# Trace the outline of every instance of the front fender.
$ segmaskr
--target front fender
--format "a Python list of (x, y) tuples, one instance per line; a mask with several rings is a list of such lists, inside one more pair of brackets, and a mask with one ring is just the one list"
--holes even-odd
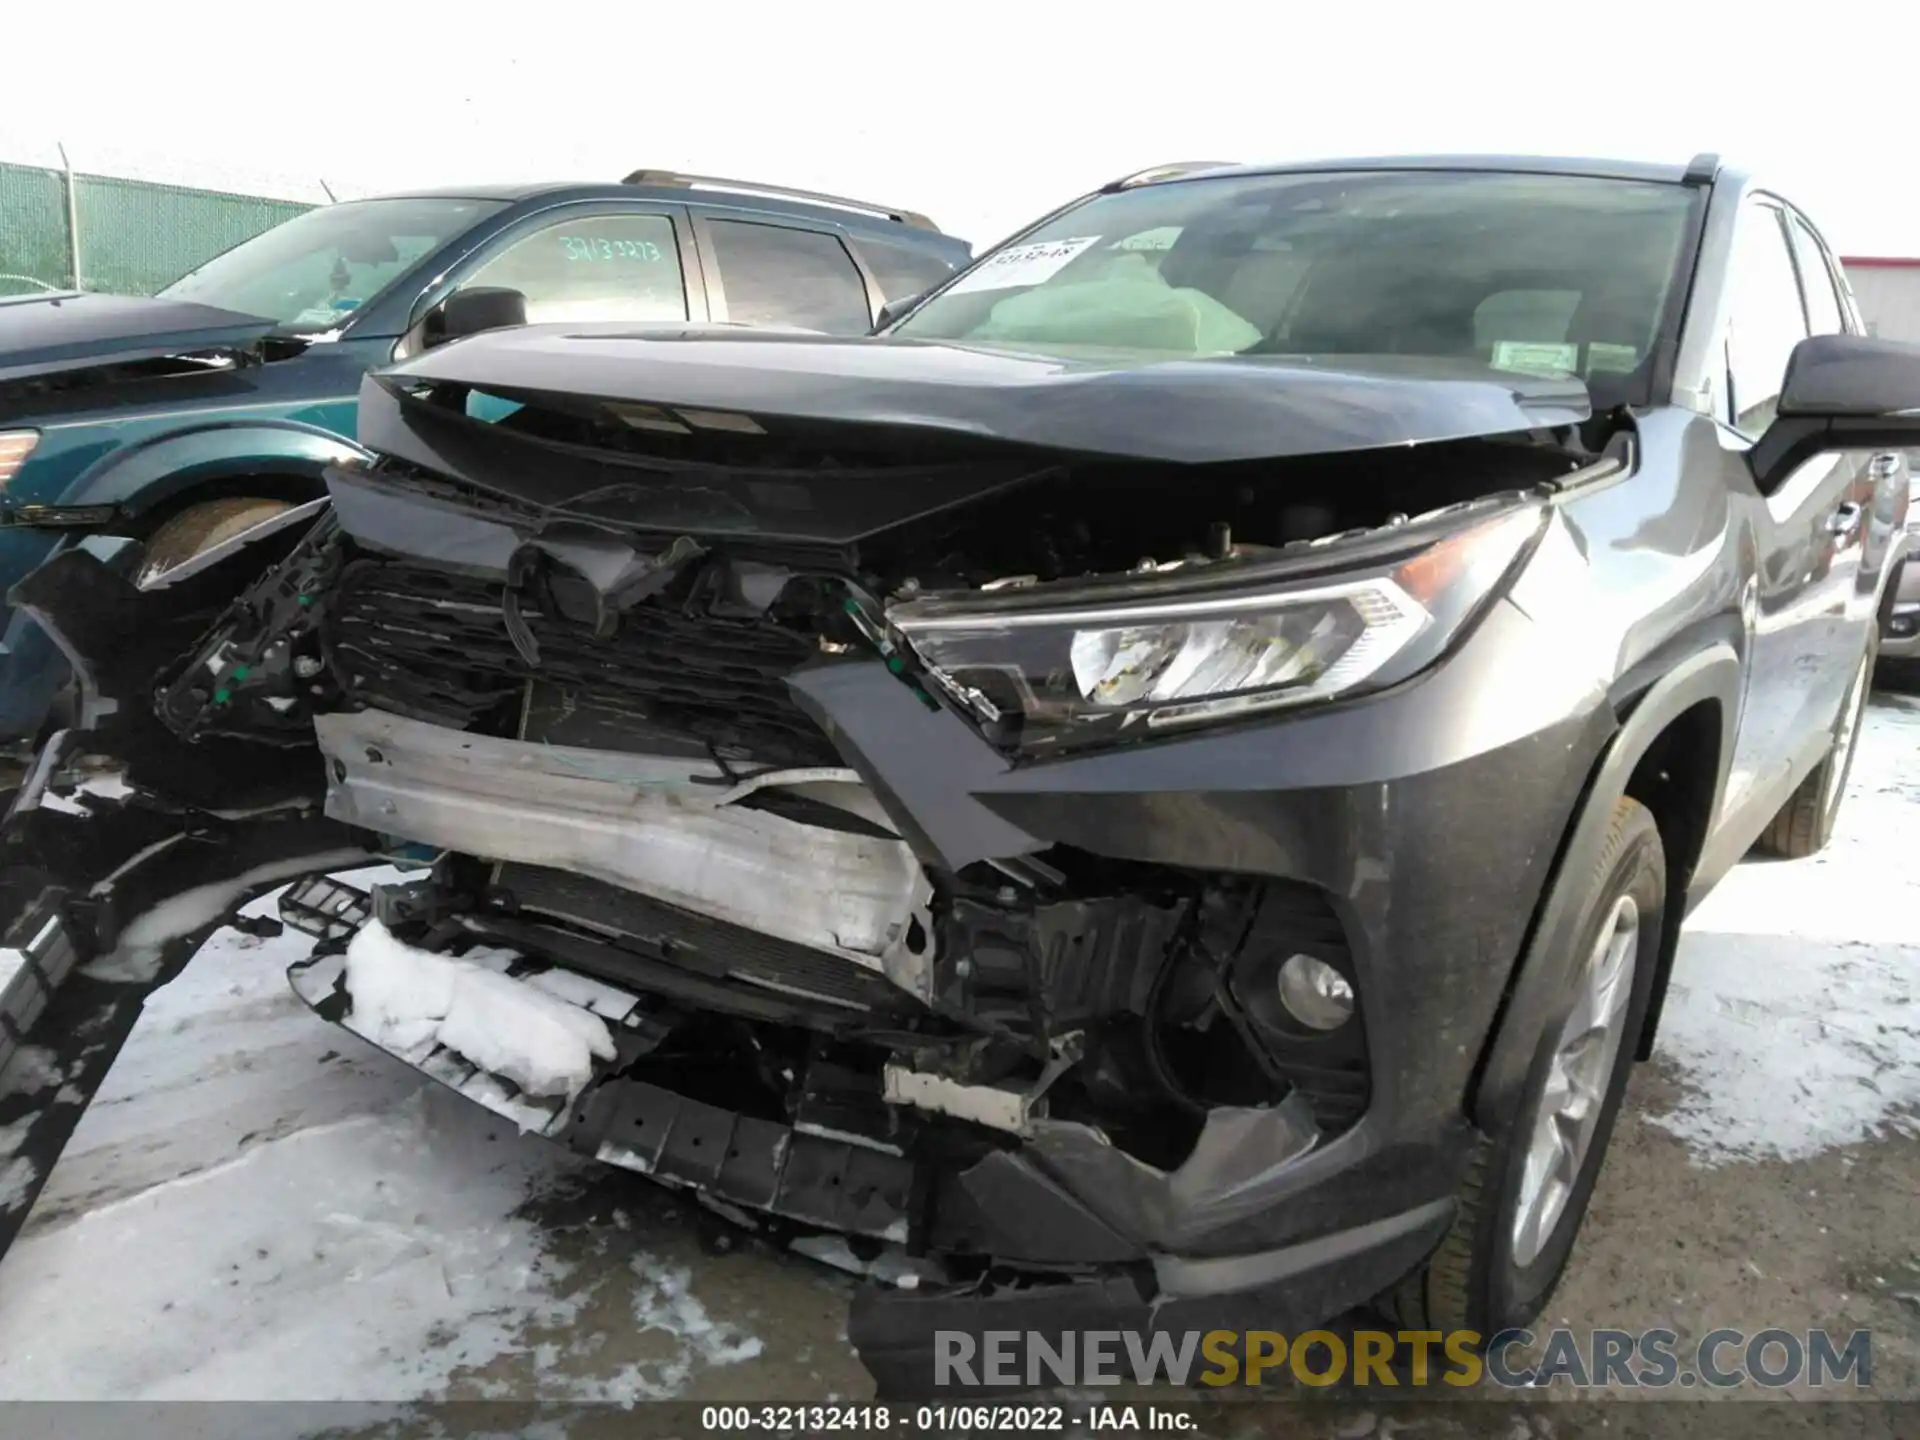
[[(1472, 1118), (1485, 1133), (1500, 1134), (1516, 1117), (1540, 1036), (1565, 988), (1569, 968), (1580, 959), (1576, 949), (1587, 882), (1599, 858), (1615, 806), (1624, 795), (1637, 766), (1658, 736), (1679, 716), (1705, 700), (1719, 703), (1723, 720), (1722, 750), (1711, 810), (1717, 813), (1732, 746), (1730, 731), (1742, 691), (1742, 663), (1730, 643), (1719, 639), (1671, 667), (1627, 713), (1598, 763), (1577, 812), (1485, 1056), (1471, 1102)], [(1684, 893), (1669, 894), (1664, 949), (1672, 950), (1688, 899)]]
[(114, 451), (81, 474), (59, 498), (62, 506), (113, 506), (129, 517), (147, 511), (184, 491), (215, 480), (267, 473), (312, 480), (315, 496), (323, 493), (322, 473), (327, 466), (370, 460), (370, 453), (344, 437), (312, 425), (290, 420), (219, 421), (171, 432)]

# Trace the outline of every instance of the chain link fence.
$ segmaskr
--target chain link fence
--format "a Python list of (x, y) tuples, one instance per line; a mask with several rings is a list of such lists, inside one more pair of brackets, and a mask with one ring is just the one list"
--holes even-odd
[(79, 289), (121, 294), (150, 295), (221, 251), (314, 207), (299, 202), (103, 176), (0, 162), (0, 295)]

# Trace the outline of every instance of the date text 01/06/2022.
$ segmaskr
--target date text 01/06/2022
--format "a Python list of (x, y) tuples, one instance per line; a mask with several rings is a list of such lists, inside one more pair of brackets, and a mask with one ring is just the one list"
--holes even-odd
[(705, 1406), (701, 1413), (701, 1429), (708, 1433), (810, 1434), (835, 1431), (914, 1434), (987, 1431), (1061, 1433), (1069, 1429), (1181, 1432), (1197, 1429), (1197, 1416), (1179, 1407), (1123, 1404), (1091, 1405), (1083, 1411), (1054, 1404), (927, 1404), (911, 1407), (871, 1402), (846, 1404)]

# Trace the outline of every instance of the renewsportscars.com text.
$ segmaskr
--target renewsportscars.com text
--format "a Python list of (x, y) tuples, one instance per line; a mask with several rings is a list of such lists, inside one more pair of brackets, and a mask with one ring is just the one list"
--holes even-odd
[(1468, 1387), (1487, 1381), (1504, 1388), (1537, 1388), (1558, 1383), (1577, 1388), (1693, 1388), (1871, 1385), (1871, 1333), (1771, 1328), (1755, 1332), (1721, 1328), (1685, 1345), (1672, 1330), (1505, 1331), (1484, 1342), (1479, 1332), (1359, 1330), (1343, 1336), (1320, 1329), (1289, 1336), (1272, 1331), (1143, 1332), (1139, 1331), (935, 1333), (934, 1384), (940, 1388), (1138, 1385), (1260, 1385), (1289, 1378), (1307, 1386)]

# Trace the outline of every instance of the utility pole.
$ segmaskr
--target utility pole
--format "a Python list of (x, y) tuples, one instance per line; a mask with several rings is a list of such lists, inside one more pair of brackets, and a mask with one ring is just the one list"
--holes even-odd
[(57, 143), (64, 171), (69, 251), (72, 290), (78, 291), (83, 288), (81, 261), (81, 244), (77, 202), (77, 192), (75, 172), (63, 144)]

